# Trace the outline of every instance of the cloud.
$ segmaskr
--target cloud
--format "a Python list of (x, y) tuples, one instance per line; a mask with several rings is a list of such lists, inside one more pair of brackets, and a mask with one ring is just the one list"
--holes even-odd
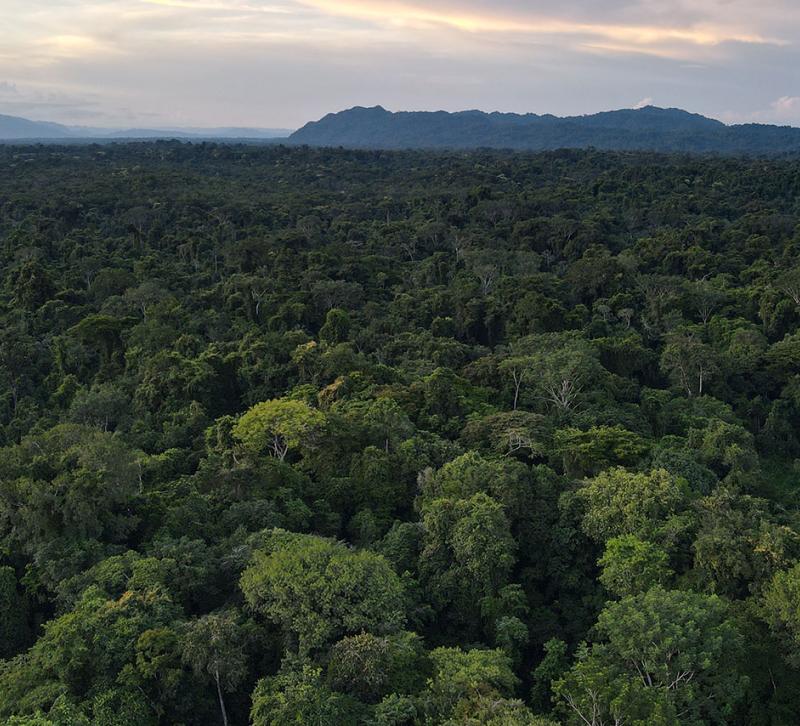
[(642, 99), (636, 103), (633, 107), (635, 109), (640, 109), (644, 108), (648, 106), (652, 106), (654, 101), (652, 97), (649, 96)]
[(795, 120), (800, 118), (800, 97), (796, 96), (783, 96), (771, 103), (771, 107), (776, 118), (785, 118)]
[(420, 3), (391, 0), (302, 0), (303, 4), (334, 16), (342, 16), (375, 23), (387, 28), (407, 28), (419, 31), (449, 29), (479, 36), (491, 34), (521, 35), (536, 38), (571, 39), (578, 46), (584, 44), (592, 49), (620, 53), (649, 54), (660, 57), (690, 58), (699, 49), (719, 46), (726, 43), (744, 43), (784, 45), (787, 41), (779, 37), (756, 32), (744, 25), (726, 23), (720, 19), (692, 22), (621, 22), (609, 22), (607, 14), (567, 13), (540, 3), (525, 6), (517, 3), (503, 3), (490, 9), (479, 3), (460, 3), (455, 7), (448, 3), (434, 2)]
[[(395, 108), (480, 108), (569, 114), (630, 105), (630, 98), (655, 96), (664, 105), (682, 106), (708, 114), (779, 115), (794, 123), (797, 86), (794, 70), (800, 62), (800, 9), (795, 0), (762, 0), (757, 6), (746, 0), (541, 0), (0, 0), (0, 77), (22, 89), (22, 99), (0, 89), (0, 111), (28, 107), (67, 123), (84, 118), (93, 108), (106, 122), (130, 125), (159, 118), (159, 123), (294, 125), (349, 105), (378, 103)], [(784, 107), (771, 104), (785, 96)]]
[(753, 111), (746, 112), (728, 111), (721, 114), (721, 118), (729, 123), (761, 123), (800, 126), (800, 96), (784, 95), (770, 102), (767, 108), (763, 108)]

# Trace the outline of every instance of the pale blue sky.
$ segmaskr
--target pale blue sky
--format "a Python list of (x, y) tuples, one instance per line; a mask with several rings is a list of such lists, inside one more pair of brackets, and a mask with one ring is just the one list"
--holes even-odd
[(754, 121), (800, 125), (800, 2), (796, 0), (515, 0), (63, 0), (0, 0), (0, 112), (67, 123), (103, 126), (156, 125), (232, 125), (296, 127), (327, 112), (352, 106), (381, 104), (391, 109), (480, 109), (576, 115), (649, 102), (663, 106), (678, 106), (733, 122)]

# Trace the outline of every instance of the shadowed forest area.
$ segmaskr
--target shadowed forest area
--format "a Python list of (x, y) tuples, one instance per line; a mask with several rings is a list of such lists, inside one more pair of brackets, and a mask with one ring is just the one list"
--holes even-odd
[(95, 146), (0, 147), (0, 721), (17, 726), (216, 724), (350, 726), (777, 725), (797, 723), (800, 697), (800, 161), (567, 151), (536, 154), (379, 152), (159, 142)]

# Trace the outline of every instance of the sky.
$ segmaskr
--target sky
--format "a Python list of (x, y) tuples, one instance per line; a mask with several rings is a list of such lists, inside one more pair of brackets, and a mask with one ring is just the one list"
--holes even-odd
[(382, 105), (391, 110), (492, 110), (573, 115), (646, 105), (683, 108), (734, 123), (757, 122), (800, 125), (800, 0), (0, 0), (0, 113), (95, 127), (170, 126), (233, 126), (295, 128), (331, 112), (357, 105)]

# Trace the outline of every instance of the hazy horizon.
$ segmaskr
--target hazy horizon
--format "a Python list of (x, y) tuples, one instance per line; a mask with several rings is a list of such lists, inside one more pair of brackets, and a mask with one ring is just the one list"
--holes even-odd
[(238, 127), (290, 129), (348, 107), (381, 105), (390, 110), (466, 110), (579, 115), (649, 104), (682, 108), (730, 123), (757, 122), (800, 126), (800, 8), (788, 0), (769, 0), (756, 7), (743, 0), (611, 0), (599, 8), (588, 0), (564, 0), (557, 9), (539, 0), (443, 0), (396, 2), (389, 0), (72, 0), (4, 0), (0, 12), (5, 29), (0, 50), (0, 113), (73, 126), (114, 129), (130, 127), (183, 128)]
[[(244, 126), (230, 125), (208, 126), (185, 126), (168, 124), (138, 125), (104, 125), (60, 124), (75, 133), (86, 135), (96, 132), (101, 134), (116, 133), (127, 130), (178, 132), (189, 135), (193, 134), (202, 135), (206, 132), (225, 131), (254, 131), (262, 134), (269, 133), (265, 138), (280, 138), (284, 132), (288, 136), (310, 122), (313, 123), (330, 114), (335, 115), (357, 107), (347, 109), (334, 109), (325, 112), (318, 118), (311, 119), (295, 127)], [(391, 113), (407, 112), (412, 113), (437, 113), (444, 109), (391, 109), (375, 103), (371, 108), (380, 107)], [(504, 112), (497, 109), (468, 109), (464, 108), (446, 112), (453, 113), (477, 111), (483, 113), (518, 113), (523, 114), (532, 112)], [(601, 109), (569, 116), (575, 118), (625, 109)], [(60, 123), (47, 118), (18, 117), (38, 123)], [(771, 125), (800, 127), (800, 123), (777, 122)], [(646, 105), (639, 104), (628, 108), (635, 110), (645, 108)], [(739, 122), (731, 122), (708, 116), (731, 126)], [(13, 114), (5, 114), (0, 108), (0, 116), (5, 115), (13, 116)], [(677, 109), (691, 113), (696, 113), (689, 109)], [(542, 116), (551, 112), (543, 111)], [(757, 123), (770, 123), (758, 121)], [(664, 110), (668, 109), (655, 106)]]

